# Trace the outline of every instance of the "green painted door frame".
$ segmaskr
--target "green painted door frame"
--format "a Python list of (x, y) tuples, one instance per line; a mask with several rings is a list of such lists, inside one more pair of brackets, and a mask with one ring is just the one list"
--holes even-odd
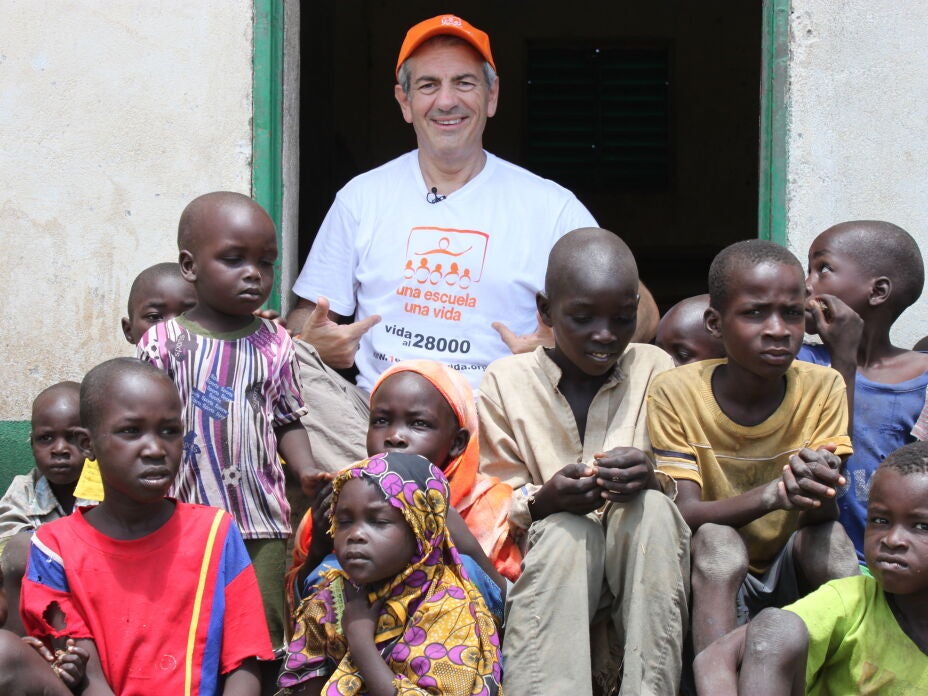
[(758, 230), (758, 237), (787, 245), (786, 224), (787, 114), (786, 98), (788, 75), (788, 28), (790, 5), (789, 0), (764, 0), (763, 6), (760, 134)]
[[(283, 249), (282, 230), (282, 204), (283, 190), (282, 167), (282, 147), (283, 125), (282, 115), (284, 24), (284, 0), (254, 0), (253, 71), (253, 140), (252, 163), (252, 197), (268, 211), (276, 226), (278, 249)], [(265, 306), (279, 312), (281, 308), (281, 261), (279, 257), (275, 272), (274, 287)]]

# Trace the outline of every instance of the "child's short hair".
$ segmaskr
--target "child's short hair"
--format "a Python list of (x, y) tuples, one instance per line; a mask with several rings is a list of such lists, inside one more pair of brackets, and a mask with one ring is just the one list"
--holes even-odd
[(80, 386), (80, 419), (83, 427), (93, 431), (99, 426), (102, 407), (108, 399), (107, 390), (113, 380), (127, 374), (139, 374), (166, 381), (174, 390), (174, 384), (166, 374), (152, 365), (136, 358), (120, 357), (105, 361), (90, 370), (85, 376)]
[(199, 196), (189, 203), (183, 211), (179, 220), (177, 241), (179, 250), (185, 250), (194, 251), (198, 244), (200, 230), (198, 224), (201, 216), (209, 205), (239, 204), (244, 203), (259, 209), (266, 213), (252, 198), (240, 193), (228, 191), (216, 191)]
[(893, 469), (902, 475), (921, 474), (928, 474), (928, 441), (917, 441), (899, 448), (889, 455), (881, 464), (879, 469)]
[(829, 229), (840, 231), (842, 238), (842, 249), (871, 278), (885, 276), (892, 281), (893, 289), (889, 302), (896, 317), (917, 301), (924, 287), (924, 262), (917, 242), (907, 231), (896, 225), (885, 221), (861, 220), (840, 223)]
[(127, 311), (129, 318), (133, 317), (134, 308), (138, 292), (148, 283), (166, 278), (175, 278), (183, 282), (186, 282), (182, 276), (179, 263), (175, 262), (163, 262), (151, 266), (140, 272), (133, 281), (130, 288), (127, 304)]
[(545, 278), (545, 292), (549, 297), (572, 286), (571, 278), (580, 273), (607, 273), (607, 275), (622, 275), (634, 278), (637, 287), (638, 274), (637, 265), (631, 250), (622, 239), (610, 231), (598, 228), (580, 228), (567, 233), (556, 242), (550, 251)]
[(62, 391), (71, 391), (77, 395), (79, 395), (80, 389), (80, 384), (73, 381), (62, 381), (44, 389), (33, 399), (32, 406), (32, 414), (34, 419), (36, 406), (44, 396), (53, 392)]
[(793, 253), (785, 247), (770, 241), (757, 239), (749, 239), (731, 244), (716, 255), (710, 266), (708, 278), (708, 283), (711, 307), (721, 310), (728, 300), (730, 279), (735, 272), (746, 266), (752, 267), (767, 263), (796, 266), (805, 275), (802, 265)]

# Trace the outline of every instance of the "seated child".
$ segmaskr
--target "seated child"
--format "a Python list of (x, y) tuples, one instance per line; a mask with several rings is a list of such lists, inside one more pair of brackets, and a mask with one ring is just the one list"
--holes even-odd
[[(845, 476), (848, 482), (838, 493), (839, 518), (856, 547), (859, 562), (863, 563), (863, 540), (871, 478), (882, 460), (893, 451), (917, 438), (912, 432), (925, 405), (928, 382), (928, 355), (892, 345), (890, 331), (899, 316), (920, 297), (924, 282), (922, 254), (913, 238), (904, 230), (888, 222), (856, 221), (837, 224), (816, 237), (809, 250), (807, 283), (811, 292), (807, 332), (820, 335), (824, 345), (804, 345), (797, 358), (834, 367), (845, 374), (851, 398), (853, 453), (846, 462)], [(849, 322), (857, 322), (856, 331), (848, 329)]]
[[(494, 615), (503, 616), (502, 591), (492, 584), (506, 585), (496, 571), (513, 581), (520, 571), (521, 553), (509, 534), (508, 511), (512, 491), (510, 487), (478, 472), (479, 460), (477, 415), (471, 386), (463, 375), (443, 364), (428, 360), (407, 360), (393, 365), (383, 373), (373, 387), (370, 399), (370, 425), (366, 436), (369, 456), (383, 452), (399, 452), (421, 455), (438, 466), (449, 480), (451, 507), (448, 514), (448, 525), (469, 576), (477, 586)], [(331, 538), (324, 532), (314, 536), (315, 520), (323, 524), (328, 514), (328, 505), (316, 505), (303, 519), (297, 532), (290, 578), (297, 576), (302, 580), (298, 598), (304, 597), (308, 587), (320, 579), (319, 572), (332, 565)]]
[(902, 447), (883, 461), (872, 479), (864, 543), (865, 557), (874, 577), (863, 575), (831, 581), (783, 610), (767, 609), (750, 623), (715, 642), (698, 657), (695, 667), (701, 693), (723, 696), (738, 693), (756, 696), (851, 694), (879, 694), (890, 696), (928, 693), (928, 560), (928, 548), (924, 539), (928, 523), (928, 443), (920, 442)]
[(675, 694), (681, 675), (681, 651), (688, 618), (689, 531), (671, 499), (661, 493), (648, 452), (650, 447), (645, 421), (645, 394), (652, 377), (673, 367), (670, 357), (654, 346), (629, 343), (636, 326), (639, 274), (629, 247), (610, 231), (586, 228), (572, 231), (559, 240), (550, 253), (543, 292), (536, 299), (543, 322), (554, 329), (555, 347), (502, 358), (488, 366), (479, 393), (481, 471), (514, 487), (509, 520), (514, 532), (527, 540), (522, 572), (509, 593), (504, 652), (507, 695), (591, 694), (594, 680), (609, 694), (622, 671), (622, 694)]
[[(6, 579), (6, 589), (11, 606), (19, 606), (19, 590), (26, 563), (31, 533), (43, 524), (71, 514), (75, 506), (91, 502), (75, 498), (75, 487), (84, 462), (84, 453), (78, 444), (80, 431), (79, 394), (80, 385), (75, 382), (61, 382), (45, 389), (33, 400), (30, 439), (36, 469), (28, 474), (16, 476), (0, 502), (0, 567)], [(6, 627), (17, 633), (23, 633), (17, 612), (13, 612)]]
[(197, 198), (184, 209), (179, 223), (178, 240), (182, 275), (196, 287), (197, 303), (191, 310), (153, 326), (139, 339), (138, 356), (168, 373), (177, 387), (184, 409), (184, 454), (172, 492), (181, 501), (216, 506), (231, 513), (239, 526), (258, 578), (274, 648), (282, 647), (284, 636), (284, 574), (286, 567), (286, 541), (290, 534), (289, 506), (279, 453), (310, 494), (317, 482), (308, 438), (298, 419), (305, 413), (291, 339), (283, 326), (253, 315), (271, 293), (278, 250), (274, 224), (265, 211), (246, 195), (217, 191)]
[(802, 266), (786, 248), (764, 240), (749, 240), (728, 246), (714, 258), (709, 271), (710, 307), (705, 324), (723, 343), (728, 357), (683, 366), (655, 378), (648, 396), (648, 426), (660, 473), (675, 479), (679, 508), (692, 530), (693, 643), (697, 652), (766, 606), (782, 606), (830, 579), (857, 573), (852, 545), (836, 519), (835, 488), (843, 482), (839, 471), (842, 457), (850, 453), (844, 380), (831, 368), (793, 361), (803, 338), (806, 291)]
[(463, 568), (444, 521), (449, 501), (449, 483), (437, 467), (418, 455), (394, 453), (376, 455), (342, 471), (333, 482), (331, 528), (341, 569), (328, 571), (325, 581), (297, 608), (295, 626), (278, 683), (292, 694), (439, 694), (443, 696), (501, 695), (499, 641), (493, 620)]
[[(162, 262), (144, 269), (134, 280), (130, 288), (127, 306), (128, 316), (121, 319), (122, 330), (126, 340), (135, 347), (144, 333), (153, 325), (172, 318), (193, 307), (197, 301), (194, 286), (182, 277), (179, 264), (175, 262)], [(103, 491), (99, 470), (95, 461), (88, 460), (83, 468), (75, 493), (80, 498), (92, 501), (102, 501)]]
[[(521, 570), (521, 552), (509, 533), (508, 515), (512, 491), (511, 487), (479, 472), (479, 428), (474, 392), (466, 378), (454, 369), (432, 360), (407, 360), (392, 366), (381, 375), (371, 391), (371, 421), (366, 440), (369, 453), (394, 451), (421, 454), (431, 461), (435, 458), (445, 464), (438, 464), (450, 483), (450, 501), (454, 511), (448, 518), (456, 522), (461, 517), (470, 533), (467, 538), (475, 537), (483, 553), (503, 576), (514, 581)], [(429, 413), (438, 412), (441, 421), (451, 425), (444, 432), (455, 431), (451, 440), (432, 438), (417, 417), (423, 415), (420, 410)], [(425, 451), (430, 439), (437, 450)], [(460, 551), (465, 542), (455, 540)], [(451, 443), (446, 452), (444, 443)], [(450, 419), (443, 416), (450, 411)]]
[(676, 366), (707, 359), (725, 357), (724, 348), (720, 340), (708, 332), (705, 325), (705, 313), (709, 306), (709, 298), (708, 293), (687, 298), (672, 306), (659, 321), (655, 340), (655, 344), (670, 355)]
[(21, 614), (28, 633), (57, 648), (68, 637), (87, 652), (86, 693), (151, 694), (154, 684), (160, 694), (259, 694), (257, 659), (273, 659), (255, 575), (236, 525), (227, 513), (209, 507), (187, 504), (164, 497), (172, 483), (182, 456), (184, 431), (180, 399), (170, 379), (154, 368), (133, 358), (116, 358), (91, 369), (81, 385), (81, 446), (97, 457), (106, 493), (101, 504), (39, 527), (33, 539), (27, 573), (23, 583)]
[(79, 383), (66, 381), (54, 385), (42, 391), (33, 401), (32, 408), (30, 440), (36, 468), (30, 473), (15, 477), (0, 502), (0, 551), (15, 534), (33, 531), (43, 524), (70, 514), (75, 506), (74, 490), (84, 462), (84, 454), (78, 444), (81, 426), (79, 408)]

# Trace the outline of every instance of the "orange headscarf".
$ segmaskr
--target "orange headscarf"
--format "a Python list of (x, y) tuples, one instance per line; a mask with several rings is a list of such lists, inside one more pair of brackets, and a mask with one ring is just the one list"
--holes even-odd
[(469, 439), (463, 452), (443, 467), (443, 472), (450, 483), (450, 505), (456, 507), (473, 488), (477, 477), (479, 464), (478, 420), (473, 390), (468, 381), (457, 371), (439, 362), (420, 359), (414, 359), (396, 363), (383, 372), (372, 388), (370, 399), (372, 404), (374, 396), (382, 384), (393, 375), (403, 372), (414, 372), (430, 382), (443, 397), (452, 409), (460, 427), (466, 428), (469, 433)]
[(372, 389), (371, 399), (385, 380), (400, 372), (414, 372), (427, 380), (442, 394), (457, 418), (459, 426), (468, 429), (469, 440), (462, 454), (452, 460), (443, 470), (450, 483), (450, 503), (460, 514), (490, 560), (503, 576), (515, 581), (521, 571), (521, 552), (510, 536), (508, 517), (511, 502), (512, 488), (493, 477), (489, 477), (479, 473), (479, 454), (478, 417), (473, 390), (466, 378), (454, 369), (436, 361), (416, 359), (394, 364), (381, 375)]

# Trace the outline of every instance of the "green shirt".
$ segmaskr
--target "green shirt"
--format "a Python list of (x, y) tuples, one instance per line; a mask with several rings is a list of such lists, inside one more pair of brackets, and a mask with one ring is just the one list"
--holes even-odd
[(881, 586), (872, 577), (857, 576), (829, 582), (807, 596), (784, 608), (797, 614), (806, 624), (810, 638), (806, 672), (806, 692), (813, 696), (861, 694), (878, 694), (882, 696), (928, 694), (928, 658), (903, 631), (893, 615)]

